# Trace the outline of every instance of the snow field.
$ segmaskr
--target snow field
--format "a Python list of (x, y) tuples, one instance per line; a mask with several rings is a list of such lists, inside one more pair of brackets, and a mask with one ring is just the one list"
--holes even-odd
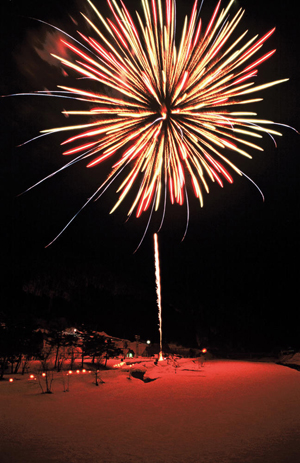
[(28, 375), (18, 381), (0, 383), (0, 463), (122, 463), (299, 463), (300, 457), (300, 375), (298, 371), (271, 363), (228, 361), (209, 361), (200, 369), (193, 362), (182, 360), (178, 369), (162, 365), (144, 364), (145, 376), (153, 380), (147, 383), (129, 376), (128, 371), (119, 369), (100, 372), (105, 383), (95, 387), (93, 374), (73, 374), (70, 380), (70, 392), (63, 392), (62, 373), (54, 379), (53, 394), (42, 394), (37, 383), (28, 379)]

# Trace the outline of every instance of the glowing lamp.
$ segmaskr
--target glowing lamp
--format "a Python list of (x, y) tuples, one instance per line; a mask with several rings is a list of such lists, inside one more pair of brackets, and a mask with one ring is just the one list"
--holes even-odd
[(9, 382), (13, 382), (14, 380), (15, 379), (11, 378), (10, 377)]
[(204, 347), (202, 350), (202, 353), (206, 353), (207, 351), (206, 347), (205, 349)]
[(119, 368), (121, 367), (126, 363), (122, 361), (119, 363), (114, 365), (114, 368)]

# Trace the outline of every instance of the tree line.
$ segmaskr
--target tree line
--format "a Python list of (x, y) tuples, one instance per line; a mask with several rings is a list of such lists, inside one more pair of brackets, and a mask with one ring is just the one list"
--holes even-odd
[(65, 363), (68, 362), (68, 368), (72, 370), (75, 366), (75, 360), (80, 361), (82, 369), (87, 358), (92, 367), (101, 365), (105, 367), (109, 358), (124, 354), (122, 350), (116, 346), (112, 339), (97, 332), (94, 327), (90, 326), (81, 325), (72, 330), (68, 329), (70, 326), (67, 320), (63, 318), (54, 319), (48, 322), (42, 321), (38, 322), (32, 319), (21, 319), (15, 320), (7, 318), (0, 320), (0, 380), (2, 379), (6, 371), (12, 374), (20, 373), (24, 375), (29, 369), (31, 361), (38, 360), (42, 371), (56, 370), (59, 371), (63, 368)]

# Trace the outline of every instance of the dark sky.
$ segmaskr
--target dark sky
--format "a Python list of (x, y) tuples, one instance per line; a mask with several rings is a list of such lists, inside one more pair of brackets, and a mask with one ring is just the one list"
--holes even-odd
[[(281, 346), (296, 343), (299, 338), (299, 312), (298, 308), (299, 262), (299, 135), (287, 128), (282, 128), (283, 137), (277, 138), (277, 149), (267, 135), (262, 142), (264, 152), (253, 152), (253, 160), (236, 159), (236, 164), (264, 191), (265, 203), (256, 188), (245, 178), (235, 178), (233, 185), (211, 186), (211, 194), (204, 197), (204, 209), (200, 210), (196, 201), (190, 199), (190, 222), (186, 239), (181, 243), (186, 221), (185, 207), (169, 207), (164, 225), (159, 235), (161, 260), (162, 302), (165, 313), (165, 330), (167, 338), (194, 343), (196, 335), (238, 346), (246, 337), (249, 344)], [(60, 136), (47, 137), (18, 148), (19, 144), (37, 135), (42, 129), (65, 124), (60, 112), (67, 105), (49, 98), (22, 97), (0, 99), (2, 155), (1, 182), (3, 206), (2, 211), (2, 259), (5, 276), (2, 280), (4, 311), (12, 305), (22, 310), (23, 299), (19, 296), (33, 282), (54, 291), (70, 294), (72, 284), (80, 285), (80, 281), (93, 281), (94, 286), (107, 289), (108, 299), (98, 294), (101, 307), (94, 310), (111, 312), (118, 326), (117, 332), (128, 336), (138, 329), (143, 337), (157, 336), (152, 233), (156, 231), (155, 219), (138, 252), (134, 252), (144, 232), (147, 218), (126, 220), (126, 205), (110, 216), (109, 212), (116, 198), (114, 188), (82, 212), (56, 243), (44, 249), (102, 182), (107, 174), (106, 167), (89, 170), (79, 164), (51, 179), (24, 195), (17, 197), (24, 190), (65, 163), (61, 155)], [(1, 0), (1, 71), (0, 94), (50, 89), (63, 82), (62, 70), (48, 60), (43, 42), (50, 43), (52, 30), (30, 18), (38, 18), (73, 32), (76, 28), (72, 19), (80, 20), (78, 7), (82, 2), (53, 0), (49, 2), (14, 0)], [(298, 58), (299, 31), (293, 2), (253, 1), (236, 2), (247, 11), (239, 30), (250, 29), (249, 33), (262, 35), (276, 25), (276, 32), (263, 48), (264, 52), (276, 48), (278, 52), (258, 70), (261, 82), (289, 77), (290, 81), (264, 92), (264, 101), (257, 106), (258, 116), (298, 128), (299, 67)], [(76, 306), (76, 312), (84, 318), (87, 303), (84, 291), (80, 302), (68, 301), (70, 307)], [(190, 13), (191, 0), (179, 3), (179, 21), (183, 12)], [(205, 1), (203, 15), (211, 11), (216, 2)], [(103, 319), (104, 329), (114, 330), (112, 322), (108, 323)], [(118, 312), (122, 303), (127, 314)], [(129, 7), (140, 2), (126, 1)], [(186, 338), (179, 339), (183, 330)], [(114, 303), (114, 297), (122, 302)]]

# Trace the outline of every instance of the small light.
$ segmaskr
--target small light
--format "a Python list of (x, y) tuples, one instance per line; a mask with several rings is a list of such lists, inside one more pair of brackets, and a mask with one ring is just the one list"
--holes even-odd
[(45, 377), (46, 375), (46, 373), (42, 373), (42, 376)]
[(80, 372), (80, 370), (76, 370), (76, 373), (79, 374)]
[(68, 374), (72, 374), (73, 373), (71, 369), (70, 371), (69, 369)]
[(30, 379), (34, 379), (34, 375), (32, 373), (30, 376)]
[(86, 370), (84, 369), (83, 368), (82, 373), (86, 373)]
[(206, 353), (207, 351), (206, 347), (205, 349), (204, 347), (202, 350), (202, 353)]
[(149, 345), (152, 343), (150, 342), (152, 341), (148, 340), (145, 342)]
[(11, 378), (10, 377), (9, 382), (13, 382), (14, 380), (15, 379)]

